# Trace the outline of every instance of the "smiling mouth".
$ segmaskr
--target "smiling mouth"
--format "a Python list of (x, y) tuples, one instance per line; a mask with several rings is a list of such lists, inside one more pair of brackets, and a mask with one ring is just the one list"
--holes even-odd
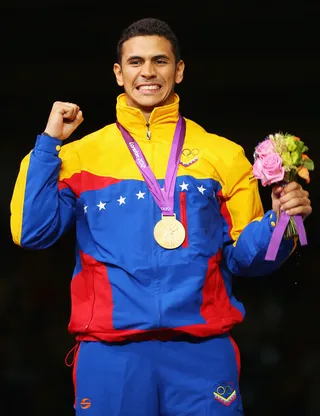
[(136, 87), (136, 88), (139, 92), (149, 94), (158, 92), (161, 88), (162, 87), (158, 84), (144, 84)]

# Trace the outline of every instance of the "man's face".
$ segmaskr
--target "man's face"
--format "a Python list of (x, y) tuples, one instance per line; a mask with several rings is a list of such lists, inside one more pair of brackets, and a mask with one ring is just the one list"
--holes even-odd
[(130, 39), (123, 44), (121, 65), (117, 64), (114, 65), (114, 72), (119, 86), (123, 86), (127, 97), (127, 105), (144, 110), (151, 109), (155, 107), (172, 103), (174, 94), (174, 87), (176, 83), (180, 83), (183, 78), (184, 63), (181, 60), (176, 66), (175, 59), (170, 42), (165, 38), (157, 36), (138, 36)]

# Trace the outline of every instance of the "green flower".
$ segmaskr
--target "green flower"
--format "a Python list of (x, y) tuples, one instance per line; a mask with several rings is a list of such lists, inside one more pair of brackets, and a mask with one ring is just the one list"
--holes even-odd
[(288, 152), (283, 153), (282, 156), (283, 165), (286, 166), (292, 166), (293, 163), (290, 152), (286, 151)]
[(285, 143), (286, 141), (288, 151), (292, 152), (296, 150), (297, 146), (297, 141), (295, 137), (293, 136), (287, 136), (285, 139)]
[(301, 160), (301, 153), (298, 151), (293, 151), (295, 152), (291, 152), (291, 156), (292, 164), (296, 166), (300, 164)]

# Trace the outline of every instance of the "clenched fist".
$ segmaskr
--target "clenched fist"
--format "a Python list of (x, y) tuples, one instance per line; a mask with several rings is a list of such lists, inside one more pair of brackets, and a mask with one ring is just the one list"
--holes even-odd
[(73, 132), (83, 121), (83, 116), (79, 106), (75, 104), (57, 101), (53, 104), (48, 120), (45, 130), (45, 134), (46, 133), (53, 137), (63, 140), (67, 139)]
[(309, 192), (304, 190), (300, 184), (295, 181), (291, 181), (285, 186), (274, 186), (272, 190), (272, 203), (273, 211), (276, 212), (278, 217), (279, 217), (281, 211), (285, 211), (289, 215), (301, 215), (303, 219), (309, 216), (312, 212), (311, 202), (309, 198)]

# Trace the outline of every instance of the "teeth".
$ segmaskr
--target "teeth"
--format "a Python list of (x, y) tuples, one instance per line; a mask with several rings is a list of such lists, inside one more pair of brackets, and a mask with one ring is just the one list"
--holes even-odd
[(139, 90), (154, 90), (159, 89), (159, 86), (157, 85), (147, 85), (149, 86), (143, 85), (145, 86), (141, 86), (140, 85)]

